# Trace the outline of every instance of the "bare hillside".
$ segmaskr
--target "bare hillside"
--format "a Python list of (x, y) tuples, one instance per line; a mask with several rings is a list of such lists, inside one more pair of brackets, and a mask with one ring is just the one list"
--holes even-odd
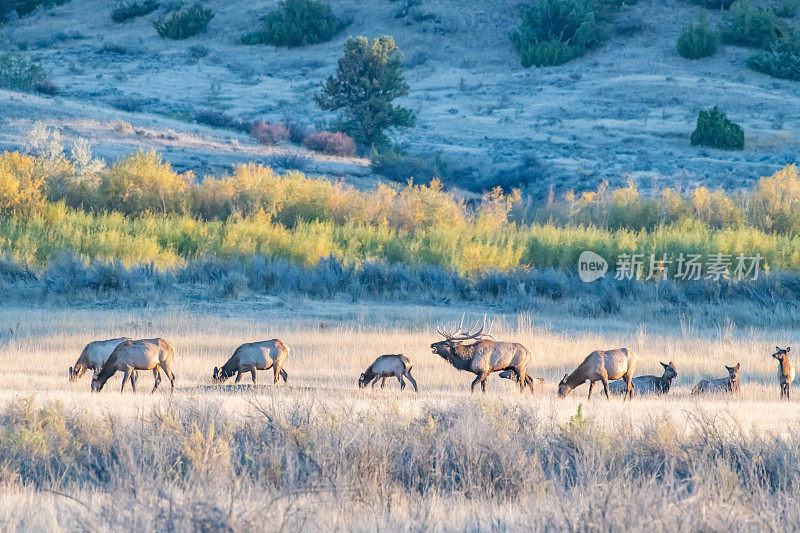
[[(0, 49), (20, 48), (41, 61), (63, 93), (54, 102), (0, 93), (0, 142), (4, 148), (20, 144), (20, 133), (35, 119), (77, 130), (85, 126), (97, 153), (112, 156), (138, 145), (154, 145), (179, 167), (208, 171), (246, 159), (275, 160), (275, 150), (289, 154), (277, 164), (299, 163), (313, 171), (363, 177), (370, 174), (365, 160), (330, 160), (295, 147), (259, 148), (243, 134), (210, 130), (185, 123), (198, 111), (215, 109), (241, 121), (294, 119), (311, 127), (322, 127), (333, 116), (320, 111), (312, 99), (324, 78), (333, 73), (345, 39), (351, 35), (393, 35), (405, 54), (406, 78), (412, 90), (404, 103), (417, 113), (417, 127), (394, 136), (409, 153), (443, 161), (447, 178), (460, 185), (529, 182), (535, 191), (594, 188), (603, 179), (617, 185), (635, 177), (644, 187), (701, 184), (735, 189), (798, 159), (800, 139), (800, 85), (751, 71), (743, 64), (752, 51), (726, 46), (713, 58), (692, 61), (679, 57), (674, 44), (683, 24), (697, 19), (697, 8), (687, 2), (644, 0), (622, 11), (605, 46), (562, 67), (522, 69), (507, 34), (518, 25), (517, 2), (508, 0), (454, 2), (423, 0), (406, 16), (396, 16), (404, 1), (331, 1), (336, 14), (352, 22), (334, 41), (295, 50), (237, 44), (277, 2), (207, 1), (216, 14), (205, 34), (182, 42), (160, 39), (151, 24), (164, 10), (119, 25), (110, 21), (114, 0), (74, 0), (64, 5), (0, 27)], [(688, 140), (699, 110), (717, 105), (745, 129), (746, 149), (736, 153), (691, 147)], [(112, 127), (92, 125), (111, 123), (119, 118), (139, 126), (179, 132), (178, 138), (160, 142), (159, 134), (121, 137)]]

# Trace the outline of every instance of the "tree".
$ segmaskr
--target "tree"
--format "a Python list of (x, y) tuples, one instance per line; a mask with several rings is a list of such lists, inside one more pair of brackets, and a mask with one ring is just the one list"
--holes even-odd
[(386, 36), (375, 39), (371, 42), (364, 36), (348, 39), (344, 47), (344, 56), (339, 59), (336, 77), (330, 76), (324, 84), (322, 92), (315, 98), (321, 109), (341, 112), (341, 121), (337, 126), (362, 144), (387, 145), (389, 140), (383, 131), (393, 128), (413, 126), (415, 121), (414, 113), (406, 108), (391, 104), (394, 99), (407, 95), (409, 87), (404, 80), (401, 63), (402, 55), (391, 36)]

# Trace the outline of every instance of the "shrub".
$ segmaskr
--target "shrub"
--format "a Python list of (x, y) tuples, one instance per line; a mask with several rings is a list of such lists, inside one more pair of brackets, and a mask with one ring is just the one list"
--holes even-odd
[(782, 18), (793, 18), (796, 16), (798, 9), (798, 4), (797, 0), (787, 0), (782, 3), (774, 8), (774, 11), (777, 17)]
[(755, 48), (768, 48), (779, 36), (781, 32), (777, 18), (771, 10), (761, 8), (752, 4), (749, 0), (738, 0), (732, 4), (721, 26), (721, 33), (722, 41), (729, 44)]
[(260, 121), (252, 124), (250, 131), (250, 134), (257, 139), (260, 143), (268, 145), (273, 145), (290, 137), (290, 131), (282, 124), (277, 124), (261, 122)]
[(787, 79), (796, 81), (800, 81), (800, 47), (795, 43), (787, 41), (782, 41), (777, 44), (772, 46), (769, 51), (762, 52), (751, 57), (747, 61), (747, 66), (752, 69), (781, 79)]
[(694, 4), (698, 5), (706, 9), (725, 10), (729, 9), (735, 0), (692, 0)]
[(392, 37), (385, 36), (369, 41), (366, 37), (350, 38), (345, 44), (343, 57), (339, 59), (336, 77), (330, 76), (326, 81), (320, 94), (316, 96), (316, 101), (322, 109), (342, 112), (340, 128), (362, 144), (388, 145), (388, 139), (384, 133), (387, 129), (413, 126), (415, 121), (414, 113), (406, 108), (391, 104), (394, 99), (407, 95), (409, 88), (404, 79), (401, 64), (402, 56)]
[(593, 5), (589, 0), (535, 0), (528, 6), (520, 10), (521, 25), (510, 36), (524, 67), (560, 65), (584, 54), (587, 50), (596, 46), (601, 42), (601, 38)]
[(355, 143), (352, 138), (341, 132), (320, 131), (308, 134), (301, 143), (310, 150), (327, 154), (345, 157), (353, 157), (356, 153), (356, 148)]
[(716, 53), (718, 45), (718, 38), (717, 33), (710, 28), (706, 14), (702, 11), (697, 25), (691, 24), (684, 27), (677, 41), (677, 49), (679, 54), (683, 57), (690, 59), (698, 59), (711, 56)]
[(35, 92), (48, 96), (54, 96), (60, 93), (61, 89), (60, 87), (50, 80), (45, 79), (35, 84), (33, 88)]
[(243, 44), (268, 44), (287, 47), (295, 47), (324, 42), (333, 38), (344, 26), (343, 22), (334, 16), (329, 5), (323, 1), (307, 0), (281, 0), (278, 8), (269, 14), (261, 30), (245, 35), (242, 39)]
[(116, 23), (121, 23), (131, 19), (141, 17), (149, 14), (156, 10), (160, 7), (159, 3), (154, 0), (146, 0), (142, 2), (126, 2), (118, 5), (112, 12), (112, 21)]
[(46, 78), (44, 70), (39, 63), (32, 61), (23, 53), (7, 53), (0, 56), (0, 87), (13, 90), (24, 91), (30, 90), (40, 83), (44, 82)]
[(197, 123), (206, 125), (217, 128), (232, 129), (240, 130), (244, 129), (246, 131), (246, 125), (244, 125), (239, 121), (221, 112), (213, 110), (201, 110), (194, 114), (194, 119)]
[(700, 111), (697, 122), (696, 128), (691, 135), (691, 142), (692, 146), (698, 145), (727, 150), (744, 150), (744, 134), (742, 128), (730, 120), (716, 107), (708, 111)]
[(5, 21), (14, 11), (21, 17), (31, 14), (38, 8), (47, 8), (64, 4), (68, 0), (0, 0), (0, 22)]
[(213, 10), (205, 7), (200, 4), (196, 4), (192, 6), (187, 6), (175, 13), (169, 19), (164, 19), (154, 22), (154, 26), (160, 37), (176, 40), (186, 39), (196, 35), (204, 31), (214, 16)]
[(42, 209), (44, 204), (44, 177), (43, 167), (33, 158), (15, 153), (4, 152), (0, 156), (0, 214), (28, 213)]

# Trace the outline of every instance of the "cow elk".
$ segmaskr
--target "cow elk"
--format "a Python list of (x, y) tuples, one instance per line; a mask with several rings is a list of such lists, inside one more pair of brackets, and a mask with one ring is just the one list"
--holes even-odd
[(270, 340), (243, 344), (237, 348), (229, 359), (221, 368), (214, 367), (212, 379), (214, 383), (223, 383), (236, 372), (235, 383), (239, 383), (244, 373), (251, 373), (252, 383), (256, 384), (256, 370), (266, 370), (273, 369), (274, 377), (274, 384), (278, 383), (279, 378), (283, 379), (284, 383), (288, 383), (288, 374), (283, 368), (289, 353), (289, 347), (279, 339)]
[(83, 349), (75, 364), (69, 368), (69, 381), (74, 382), (81, 378), (87, 370), (93, 370), (93, 378), (97, 377), (101, 367), (106, 361), (117, 346), (122, 342), (129, 339), (124, 337), (104, 340), (94, 341), (87, 344)]
[(395, 376), (399, 380), (401, 391), (405, 388), (404, 376), (409, 380), (414, 388), (415, 392), (418, 392), (417, 383), (411, 374), (412, 364), (411, 360), (406, 356), (402, 354), (390, 354), (379, 356), (361, 375), (358, 381), (359, 388), (363, 388), (371, 384), (373, 389), (376, 383), (379, 379), (383, 390), (387, 377)]
[(711, 380), (702, 380), (692, 389), (691, 394), (696, 395), (706, 393), (734, 393), (739, 394), (740, 391), (738, 374), (740, 369), (740, 363), (733, 367), (725, 366), (729, 374), (728, 377)]
[[(677, 372), (674, 363), (670, 361), (668, 364), (661, 362), (664, 372), (662, 376), (646, 375), (633, 378), (632, 383), (635, 387), (635, 394), (649, 394), (666, 395), (670, 390), (672, 381), (677, 377)], [(609, 390), (611, 394), (622, 395), (626, 393), (627, 387), (624, 380), (617, 380), (609, 384)]]
[(788, 347), (784, 350), (776, 346), (776, 352), (771, 356), (777, 360), (778, 360), (778, 379), (781, 390), (781, 399), (785, 398), (788, 402), (790, 398), (790, 387), (795, 377), (795, 370), (789, 359), (790, 347)]
[[(519, 380), (519, 376), (527, 376), (527, 369), (531, 360), (531, 354), (522, 344), (500, 341), (491, 336), (490, 331), (485, 333), (486, 321), (486, 316), (482, 327), (478, 328), (479, 323), (469, 330), (463, 330), (463, 318), (457, 331), (450, 332), (437, 328), (438, 332), (445, 340), (431, 344), (432, 352), (444, 359), (457, 369), (474, 373), (476, 377), (470, 386), (473, 393), (476, 385), (480, 383), (482, 392), (486, 391), (486, 380), (491, 373), (508, 370), (514, 371), (519, 381), (520, 391), (523, 392), (528, 383), (526, 379)], [(475, 340), (474, 344), (464, 345), (464, 341)]]
[(161, 382), (160, 369), (162, 369), (171, 383), (171, 389), (174, 390), (175, 376), (171, 368), (174, 357), (174, 348), (165, 340), (161, 338), (134, 340), (126, 339), (118, 345), (103, 365), (98, 374), (92, 381), (91, 391), (101, 391), (108, 379), (118, 371), (124, 371), (121, 392), (124, 392), (126, 382), (130, 380), (132, 389), (135, 394), (135, 382), (132, 375), (135, 370), (152, 370), (155, 382), (152, 392), (155, 392)]
[(565, 375), (558, 386), (558, 397), (563, 398), (575, 388), (589, 380), (589, 387), (588, 398), (590, 399), (595, 381), (601, 381), (607, 398), (609, 398), (609, 380), (624, 379), (625, 389), (624, 399), (632, 397), (634, 388), (632, 380), (638, 361), (637, 354), (626, 348), (620, 348), (604, 351), (599, 350), (591, 352), (572, 374)]

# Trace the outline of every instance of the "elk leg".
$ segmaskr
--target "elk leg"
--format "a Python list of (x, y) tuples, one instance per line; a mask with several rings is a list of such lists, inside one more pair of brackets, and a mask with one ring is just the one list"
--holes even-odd
[(398, 380), (399, 381), (401, 390), (404, 390), (405, 386), (405, 383), (403, 379), (403, 375), (402, 372), (399, 372), (395, 373), (395, 375)]
[(130, 371), (130, 367), (126, 367), (124, 371), (124, 375), (123, 377), (121, 391), (119, 392), (123, 393), (126, 382), (129, 380), (131, 369)]
[(288, 381), (288, 375), (286, 371), (282, 369), (280, 371), (280, 376), (283, 378), (285, 385)]
[(375, 384), (382, 378), (380, 376), (376, 376), (371, 383), (371, 387), (374, 389)]
[(234, 382), (238, 384), (241, 380), (242, 374), (242, 372), (240, 368), (237, 372), (237, 376)]
[(272, 383), (277, 384), (280, 376), (280, 372), (281, 372), (278, 366), (279, 365), (273, 364), (274, 382)]
[(632, 398), (631, 380), (631, 376), (630, 373), (626, 373), (624, 377), (624, 379), (626, 386), (626, 392), (624, 396), (623, 401), (627, 400), (629, 397)]
[(591, 399), (591, 396), (595, 381), (591, 381), (590, 380), (589, 385), (588, 399)]
[(153, 370), (154, 380), (154, 386), (150, 394), (155, 393), (155, 392), (160, 384), (161, 380), (160, 370), (159, 365), (155, 366)]
[(486, 374), (482, 373), (479, 373), (471, 385), (471, 393), (474, 392), (475, 387), (480, 381), (482, 384), (483, 390), (485, 393), (485, 385), (482, 380), (486, 379)]
[(411, 374), (411, 370), (409, 369), (405, 374), (408, 379), (411, 383), (414, 388), (415, 392), (418, 392), (418, 388), (417, 384), (415, 380), (412, 376)]
[(386, 381), (386, 377), (381, 377), (381, 384), (380, 388), (383, 389), (384, 389)]
[[(603, 375), (604, 376), (601, 376), (603, 386), (606, 397), (610, 400), (610, 397), (608, 387), (608, 380), (607, 376)], [(626, 398), (627, 396), (627, 391), (626, 393)]]
[(255, 386), (256, 383), (256, 369), (254, 366), (251, 370), (252, 381)]
[(523, 394), (527, 385), (527, 369), (519, 368), (514, 370), (517, 375), (520, 391)]

